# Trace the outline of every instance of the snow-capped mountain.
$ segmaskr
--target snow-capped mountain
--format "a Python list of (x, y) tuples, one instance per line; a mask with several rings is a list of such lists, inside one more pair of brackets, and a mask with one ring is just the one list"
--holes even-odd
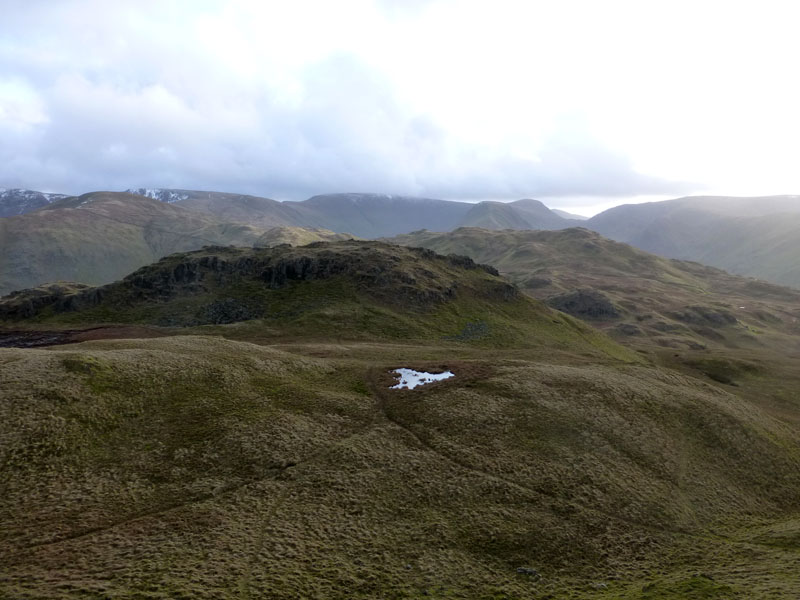
[(23, 189), (12, 189), (0, 188), (0, 217), (6, 217), (20, 215), (30, 212), (47, 205), (55, 201), (68, 197), (64, 194), (44, 193), (36, 191)]
[(188, 199), (189, 195), (179, 190), (175, 190), (159, 188), (136, 188), (124, 190), (127, 193), (135, 194), (168, 203), (178, 202), (179, 201)]

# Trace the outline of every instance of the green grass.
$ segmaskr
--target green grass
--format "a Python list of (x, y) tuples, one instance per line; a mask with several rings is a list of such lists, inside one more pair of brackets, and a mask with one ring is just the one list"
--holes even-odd
[[(0, 571), (0, 596), (42, 598), (572, 598), (794, 598), (800, 582), (796, 567), (800, 444), (796, 365), (772, 349), (726, 347), (682, 353), (645, 346), (647, 359), (584, 324), (523, 295), (506, 294), (501, 280), (480, 269), (463, 269), (449, 260), (400, 251), (396, 268), (378, 272), (384, 279), (361, 279), (369, 270), (269, 288), (253, 279), (206, 280), (202, 290), (177, 286), (161, 299), (142, 298), (131, 284), (111, 289), (105, 303), (80, 312), (41, 315), (38, 327), (73, 327), (91, 322), (153, 323), (202, 315), (209, 304), (229, 297), (264, 315), (238, 323), (136, 331), (171, 334), (159, 339), (104, 340), (47, 349), (0, 349)], [(389, 390), (394, 367), (453, 371), (456, 377), (412, 391)], [(143, 271), (148, 277), (170, 272), (194, 255), (176, 255)], [(351, 265), (367, 245), (345, 243)], [(541, 578), (517, 573), (519, 567), (536, 568)], [(205, 251), (235, 257), (250, 250)], [(729, 377), (737, 386), (721, 384), (708, 374)]]
[[(181, 336), (158, 339), (103, 341), (39, 350), (0, 349), (0, 432), (4, 441), (0, 462), (3, 480), (0, 594), (16, 597), (241, 597), (439, 598), (639, 598), (724, 597), (731, 591), (786, 590), (797, 584), (791, 526), (782, 516), (797, 510), (796, 434), (742, 400), (695, 380), (651, 367), (598, 363), (545, 347), (507, 348), (470, 342), (318, 340), (283, 335), (272, 348), (214, 336)], [(414, 391), (390, 391), (390, 368), (452, 368), (456, 378)], [(535, 581), (515, 572), (518, 567), (535, 567), (543, 576)], [(253, 323), (217, 328), (244, 337)], [(711, 574), (714, 580), (692, 578), (694, 572)]]

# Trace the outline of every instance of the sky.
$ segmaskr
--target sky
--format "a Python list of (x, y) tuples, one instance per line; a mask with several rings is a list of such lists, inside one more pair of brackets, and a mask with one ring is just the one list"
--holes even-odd
[(68, 193), (146, 187), (220, 190), (296, 201), (325, 192), (377, 192), (463, 200), (539, 198), (551, 206), (588, 214), (619, 203), (697, 194), (754, 195), (800, 193), (800, 80), (797, 76), (796, 25), (800, 11), (795, 2), (684, 0), (579, 1), (493, 0), (280, 0), (0, 0), (0, 186)]

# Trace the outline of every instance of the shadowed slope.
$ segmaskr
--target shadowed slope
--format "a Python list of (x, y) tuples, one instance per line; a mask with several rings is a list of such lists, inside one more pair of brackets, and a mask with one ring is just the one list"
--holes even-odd
[(693, 197), (660, 202), (614, 207), (586, 221), (585, 226), (606, 236), (667, 257), (693, 260), (725, 269), (738, 274), (762, 278), (780, 284), (800, 287), (800, 268), (797, 258), (800, 254), (800, 196), (774, 196), (765, 198)]

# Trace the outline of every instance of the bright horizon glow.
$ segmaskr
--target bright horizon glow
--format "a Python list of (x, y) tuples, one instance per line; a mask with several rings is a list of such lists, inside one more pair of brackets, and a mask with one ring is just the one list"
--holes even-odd
[(57, 3), (6, 0), (0, 40), (0, 185), (69, 193), (136, 187), (166, 187), (231, 191), (295, 200), (319, 193), (355, 190), (436, 197), (511, 200), (532, 196), (563, 210), (587, 214), (644, 197), (664, 199), (696, 194), (739, 195), (790, 194), (799, 191), (800, 81), (795, 76), (797, 6), (789, 1), (638, 2), (634, 0), (586, 1), (370, 0), (273, 2), (243, 1), (67, 0)]

